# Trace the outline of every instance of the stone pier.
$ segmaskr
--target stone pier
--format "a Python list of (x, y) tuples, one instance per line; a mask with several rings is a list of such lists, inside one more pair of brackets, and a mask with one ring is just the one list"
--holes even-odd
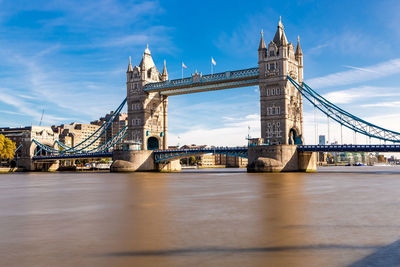
[(311, 171), (316, 171), (316, 164), (317, 160), (315, 152), (297, 152), (297, 145), (272, 145), (266, 146), (260, 145), (262, 146), (250, 146), (248, 152), (249, 162), (248, 169), (247, 167), (248, 172), (281, 172), (304, 171), (310, 172)]
[(113, 163), (110, 168), (111, 172), (125, 172), (148, 171), (165, 171), (167, 172), (180, 171), (181, 167), (179, 159), (171, 161), (168, 163), (155, 163), (154, 158), (153, 151), (149, 150), (129, 150), (127, 151), (114, 151), (113, 156)]

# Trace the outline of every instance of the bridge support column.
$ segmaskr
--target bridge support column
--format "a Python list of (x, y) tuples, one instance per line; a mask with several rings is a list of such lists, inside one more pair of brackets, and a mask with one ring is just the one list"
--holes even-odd
[(247, 168), (248, 172), (279, 172), (302, 171), (316, 171), (316, 154), (311, 152), (297, 152), (297, 145), (269, 145), (267, 146), (250, 146), (248, 150), (248, 155), (249, 163)]
[(317, 152), (298, 152), (299, 164), (299, 171), (309, 172), (313, 172), (316, 171), (317, 165)]
[(181, 166), (180, 161), (181, 160), (177, 159), (164, 164), (165, 163), (158, 163), (157, 166), (158, 170), (162, 172), (178, 172), (182, 170)]
[(111, 172), (124, 172), (145, 171), (156, 171), (156, 166), (153, 155), (153, 151), (149, 150), (134, 150), (130, 151), (113, 151), (113, 162), (110, 168)]
[(31, 157), (20, 157), (22, 158), (18, 158), (17, 163), (17, 168), (20, 168), (24, 170), (25, 171), (34, 171), (35, 169), (34, 163)]
[(155, 163), (154, 158), (153, 151), (149, 150), (133, 150), (131, 151), (114, 151), (113, 156), (113, 163), (110, 168), (111, 172), (124, 172), (147, 171), (162, 171), (164, 172), (181, 171), (181, 167), (179, 159), (171, 161), (167, 163)]

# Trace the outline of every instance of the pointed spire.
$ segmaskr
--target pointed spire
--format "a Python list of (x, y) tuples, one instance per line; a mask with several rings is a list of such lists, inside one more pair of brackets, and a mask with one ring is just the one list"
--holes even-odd
[(281, 16), (279, 16), (279, 18), (278, 27), (282, 27), (283, 29), (282, 19), (281, 21)]
[(148, 47), (148, 43), (146, 47), (146, 48), (142, 57), (142, 59), (139, 65), (139, 66), (141, 69), (142, 70), (147, 70), (153, 67), (155, 67), (155, 65), (151, 55), (151, 53)]
[(280, 15), (280, 19), (278, 23), (277, 30), (273, 39), (273, 41), (278, 47), (284, 44), (281, 43), (285, 41), (287, 46), (287, 42), (288, 44), (284, 31), (284, 27), (281, 20), (281, 16)]
[(302, 50), (300, 44), (300, 39), (298, 35), (297, 40), (297, 45), (295, 55), (298, 56), (303, 55)]
[(164, 60), (164, 65), (163, 69), (162, 76), (168, 76), (166, 65), (166, 60)]
[(131, 56), (129, 56), (129, 63), (127, 72), (132, 72), (133, 70), (131, 62)]
[(144, 53), (144, 54), (148, 54), (151, 55), (151, 51), (150, 53), (148, 42), (145, 50)]
[(282, 46), (287, 46), (288, 44), (288, 42), (284, 31), (282, 31), (282, 33), (281, 42)]
[(258, 51), (259, 49), (259, 51), (263, 49), (266, 49), (265, 40), (264, 42), (263, 34), (263, 30), (261, 30), (261, 39), (259, 45)]

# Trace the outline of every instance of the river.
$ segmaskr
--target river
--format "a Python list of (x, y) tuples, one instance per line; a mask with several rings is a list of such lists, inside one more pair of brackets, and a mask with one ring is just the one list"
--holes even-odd
[(272, 266), (377, 266), (400, 266), (400, 167), (329, 167), (320, 169), (319, 173), (296, 173), (248, 174), (242, 169), (187, 170), (180, 173), (18, 173), (0, 175), (0, 266)]

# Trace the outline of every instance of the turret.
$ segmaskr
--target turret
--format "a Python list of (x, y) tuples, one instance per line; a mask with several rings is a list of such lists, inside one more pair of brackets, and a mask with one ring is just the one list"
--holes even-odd
[(139, 65), (140, 68), (142, 73), (142, 79), (147, 81), (150, 82), (157, 82), (159, 79), (159, 73), (155, 65), (151, 55), (148, 45), (147, 46), (142, 57), (142, 59)]
[(164, 60), (164, 64), (163, 71), (161, 76), (161, 80), (164, 81), (168, 80), (168, 75), (166, 65), (166, 60)]
[(299, 65), (303, 66), (303, 55), (302, 50), (300, 44), (300, 39), (298, 35), (297, 40), (297, 45), (295, 55), (297, 62), (298, 60)]
[(129, 62), (127, 72), (127, 82), (131, 80), (132, 78), (133, 68), (131, 62), (131, 56), (129, 56)]
[(263, 36), (263, 30), (261, 30), (261, 39), (259, 44), (258, 53), (259, 57), (259, 61), (263, 60), (265, 58), (267, 51), (267, 50)]
[(300, 39), (298, 35), (297, 40), (297, 45), (295, 55), (295, 59), (297, 60), (298, 64), (298, 80), (300, 83), (303, 82), (303, 55), (302, 50), (300, 44)]
[(275, 32), (275, 34), (272, 42), (278, 47), (278, 54), (282, 57), (287, 57), (288, 55), (288, 42), (284, 31), (284, 27), (281, 20), (281, 16), (278, 23), (276, 34)]

